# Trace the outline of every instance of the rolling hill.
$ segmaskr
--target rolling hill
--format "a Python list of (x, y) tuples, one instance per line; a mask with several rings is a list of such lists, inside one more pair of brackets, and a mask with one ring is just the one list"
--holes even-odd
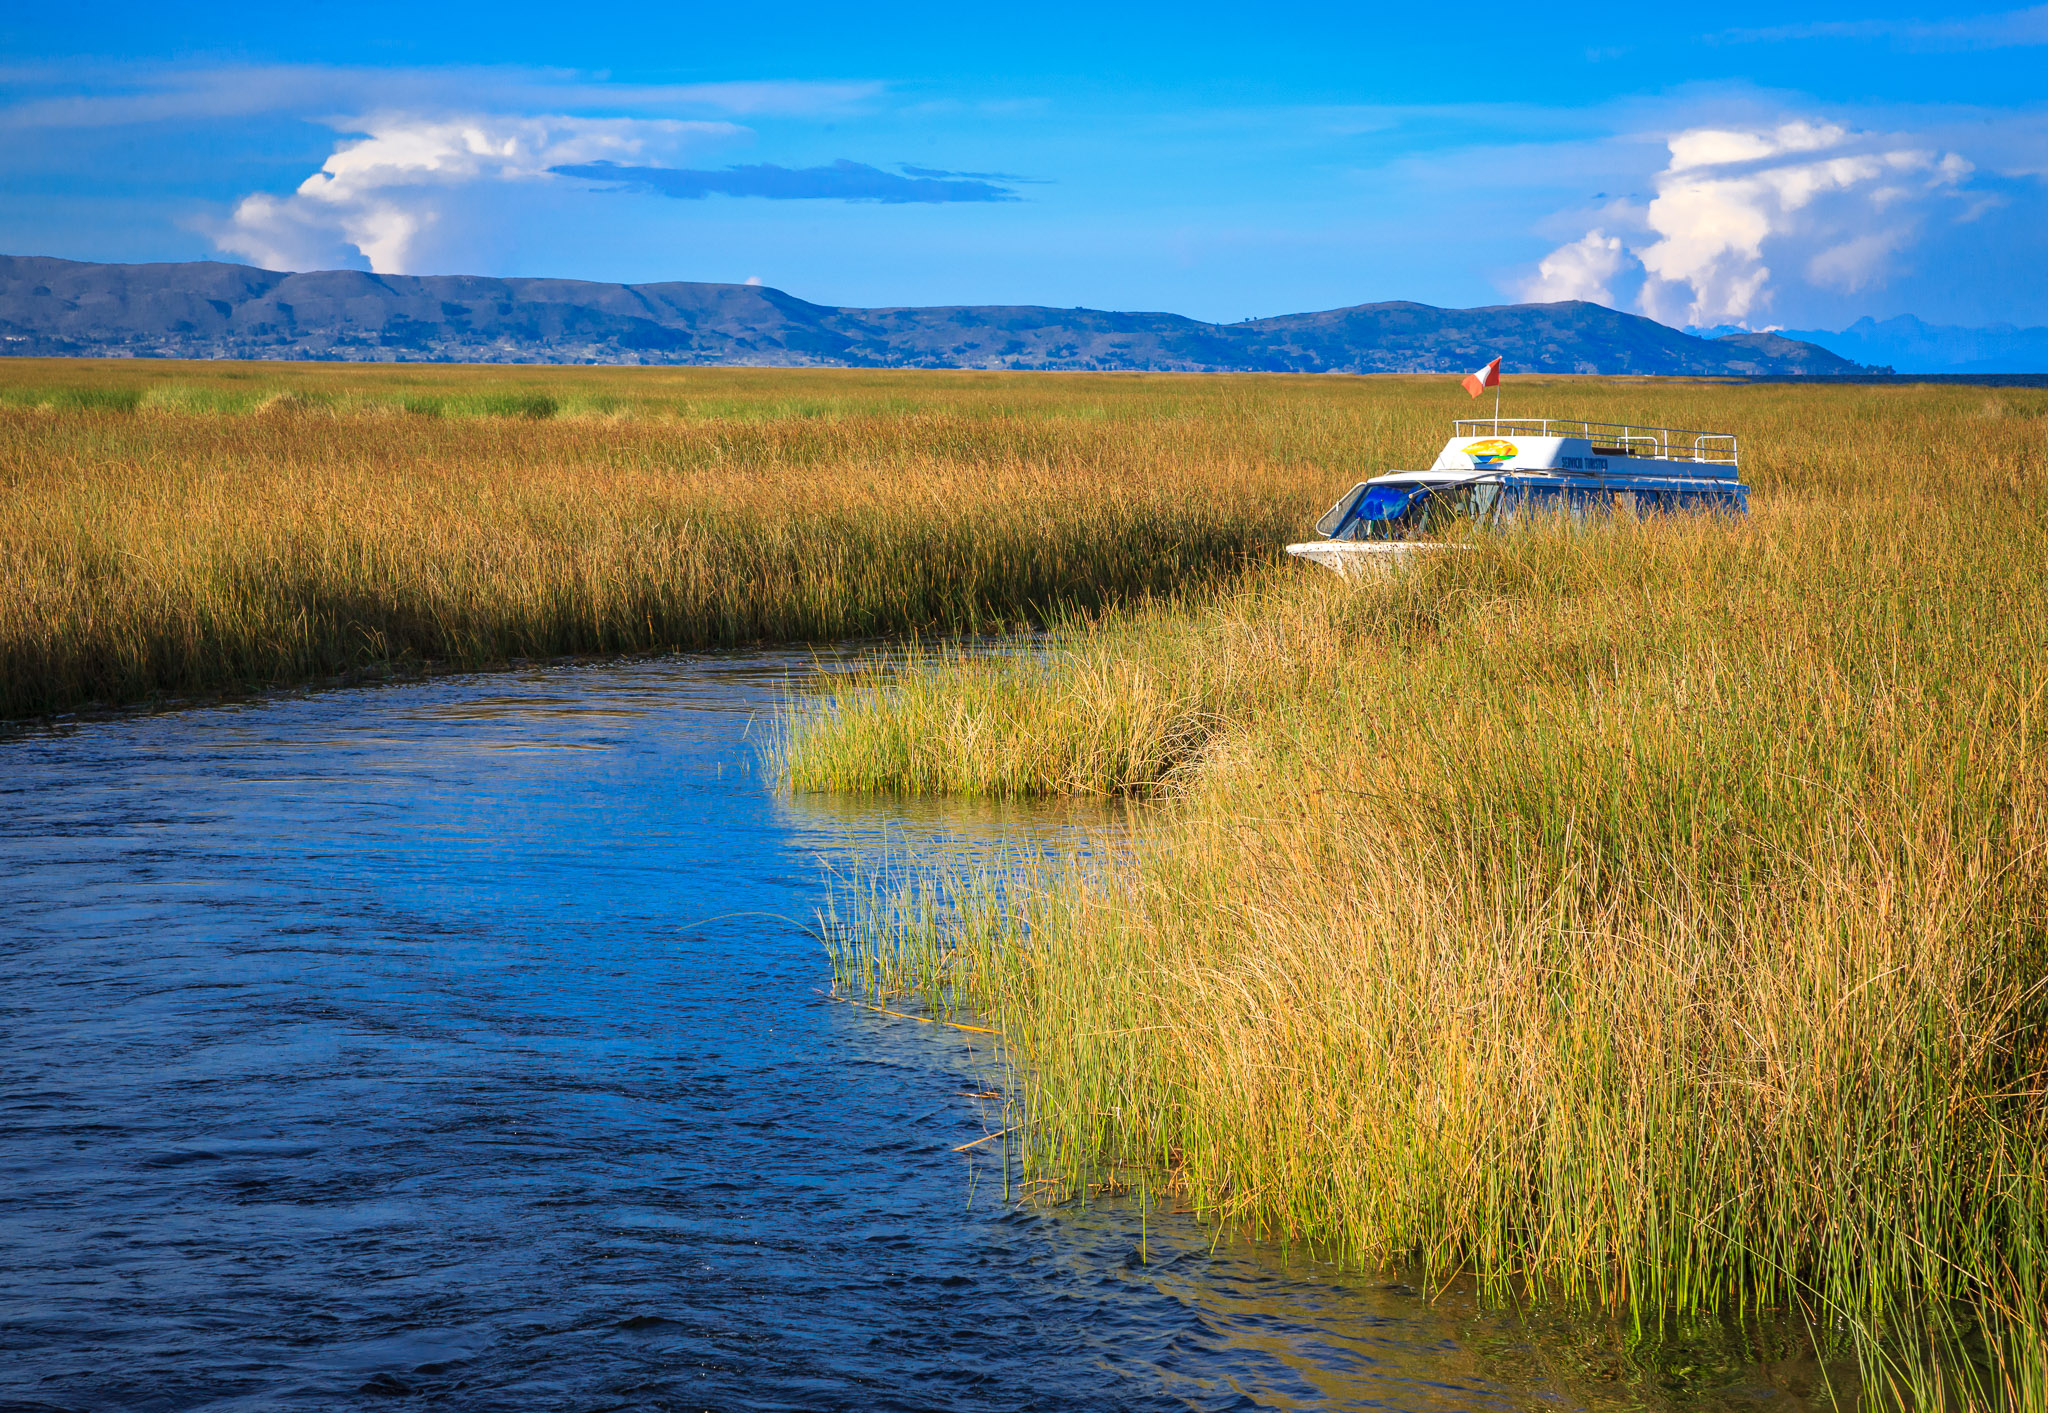
[(1859, 366), (1818, 346), (1767, 334), (1698, 338), (1642, 317), (1583, 302), (1450, 309), (1397, 301), (1217, 326), (1176, 315), (1025, 306), (846, 308), (815, 304), (763, 286), (682, 282), (624, 285), (559, 279), (381, 275), (351, 270), (287, 273), (212, 261), (125, 265), (0, 255), (0, 353), (22, 356), (117, 356), (418, 361), (1325, 372), (1464, 372), (1499, 354), (1510, 371), (1747, 376), (1850, 374)]

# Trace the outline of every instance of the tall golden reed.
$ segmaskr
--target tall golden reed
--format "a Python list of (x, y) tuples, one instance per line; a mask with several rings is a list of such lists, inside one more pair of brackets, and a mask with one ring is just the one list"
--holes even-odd
[(1278, 546), (1352, 478), (1428, 455), (1465, 400), (1437, 381), (5, 362), (0, 383), (0, 715), (431, 663), (1066, 620), (1051, 652), (874, 676), (793, 725), (787, 761), (797, 787), (1162, 795), (1125, 867), (1074, 873), (1007, 911), (960, 905), (845, 961), (867, 981), (994, 1015), (1019, 1066), (1018, 1102), (1040, 1170), (1077, 1175), (1108, 1159), (1159, 1167), (1217, 1215), (1379, 1256), (1411, 1256), (1659, 1310), (1809, 1301), (1853, 1327), (1973, 1345), (1981, 1363), (1914, 1358), (1922, 1343), (1865, 1341), (1907, 1398), (2048, 1406), (2042, 1182), (2043, 699), (2048, 401), (2039, 392), (1525, 381), (1513, 410), (1730, 429), (1744, 434), (1759, 513), (1745, 526), (1665, 522), (1569, 536), (1534, 530), (1363, 588), (1274, 563)]
[(1007, 379), (961, 375), (762, 374), (730, 371), (403, 369), (0, 363), (0, 717), (437, 663), (473, 667), (520, 657), (1000, 628), (1186, 585), (1267, 552), (1320, 492), (1297, 451), (1273, 444), (1288, 425), (1232, 409), (1246, 392), (1172, 380)]
[[(841, 961), (850, 981), (992, 1016), (1016, 1065), (1018, 1109), (1038, 1171), (1080, 1178), (1105, 1161), (1149, 1165), (1219, 1217), (1336, 1246), (1363, 1260), (1408, 1259), (1654, 1311), (1761, 1308), (1797, 1301), (1861, 1333), (1873, 1393), (1916, 1403), (2048, 1407), (2048, 1180), (2042, 1169), (2048, 1041), (2048, 399), (2033, 393), (1736, 389), (1692, 396), (1691, 425), (1735, 424), (1756, 447), (1757, 513), (1747, 524), (1673, 520), (1491, 538), (1387, 581), (1349, 586), (1317, 570), (1255, 574), (1231, 594), (1069, 626), (1044, 658), (958, 661), (841, 684), (828, 710), (794, 717), (785, 758), (795, 787), (1160, 795), (1127, 867), (1050, 879), (1021, 908), (962, 897), (871, 924)], [(1588, 387), (1572, 407), (1604, 412), (1616, 394)]]

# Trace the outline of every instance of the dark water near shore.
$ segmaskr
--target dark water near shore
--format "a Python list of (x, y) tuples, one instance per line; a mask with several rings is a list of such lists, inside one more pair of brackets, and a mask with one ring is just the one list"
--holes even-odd
[(42, 1409), (1474, 1408), (1800, 1405), (1811, 1366), (1746, 1364), (1711, 1330), (1659, 1348), (1576, 1321), (1519, 1321), (1251, 1244), (1124, 1203), (1042, 1210), (1005, 1199), (997, 1155), (950, 1151), (983, 1132), (984, 1060), (969, 1038), (831, 1003), (815, 924), (830, 861), (894, 850), (969, 865), (1072, 836), (1087, 815), (785, 800), (764, 780), (755, 741), (801, 657), (724, 656), (472, 677), (107, 722), (0, 743), (0, 1406)]

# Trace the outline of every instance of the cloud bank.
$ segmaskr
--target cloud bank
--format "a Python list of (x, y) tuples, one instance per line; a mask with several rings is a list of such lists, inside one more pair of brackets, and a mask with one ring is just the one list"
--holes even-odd
[(1042, 182), (1042, 180), (1004, 172), (954, 171), (932, 168), (905, 163), (899, 165), (899, 170), (912, 177), (935, 178), (960, 178), (1009, 184)]
[(904, 176), (864, 164), (842, 159), (825, 166), (792, 168), (771, 164), (744, 165), (715, 170), (620, 165), (608, 160), (552, 167), (553, 174), (621, 184), (621, 189), (641, 190), (679, 199), (701, 199), (714, 195), (789, 200), (824, 199), (889, 203), (1005, 202), (1018, 199), (1013, 191), (986, 178), (991, 174), (960, 174), (908, 167)]
[[(473, 261), (481, 242), (515, 247), (527, 216), (564, 201), (589, 200), (592, 190), (637, 191), (690, 200), (717, 196), (902, 204), (993, 203), (1019, 199), (1004, 174), (903, 166), (894, 171), (844, 159), (822, 166), (794, 167), (765, 163), (714, 168), (684, 165), (677, 160), (754, 138), (751, 129), (717, 118), (615, 117), (444, 110), (395, 106), (324, 123), (344, 135), (318, 169), (287, 194), (257, 192), (240, 198), (226, 218), (202, 227), (219, 251), (271, 268), (304, 269), (366, 264), (377, 273), (417, 273), (438, 261)], [(875, 85), (728, 84), (635, 89), (635, 96), (717, 111), (828, 116), (874, 95)], [(134, 115), (125, 107), (87, 113), (108, 122)], [(196, 96), (182, 91), (153, 95), (149, 101), (185, 102)], [(556, 85), (565, 95), (591, 85), (579, 81)], [(39, 121), (55, 114), (16, 113), (16, 121)], [(265, 71), (285, 87), (290, 73)]]
[(1974, 208), (1954, 204), (1974, 168), (1956, 153), (1829, 123), (1803, 119), (1749, 127), (1704, 127), (1684, 130), (1667, 139), (1668, 162), (1652, 179), (1654, 195), (1643, 205), (1620, 201), (1607, 208), (1599, 225), (1547, 255), (1521, 290), (1531, 300), (1585, 299), (1610, 305), (1633, 301), (1645, 314), (1671, 324), (1753, 326), (1768, 314), (1781, 270), (1814, 285), (1851, 294), (1883, 285), (1929, 221), (1942, 214), (1968, 220)]
[(727, 138), (743, 131), (727, 122), (487, 115), (424, 118), (406, 115), (379, 115), (346, 126), (367, 135), (345, 142), (288, 197), (257, 193), (242, 199), (213, 238), (218, 248), (272, 268), (303, 269), (346, 263), (357, 254), (377, 273), (409, 273), (422, 236), (441, 220), (453, 194), (481, 182), (546, 182), (556, 169), (679, 147), (695, 140)]

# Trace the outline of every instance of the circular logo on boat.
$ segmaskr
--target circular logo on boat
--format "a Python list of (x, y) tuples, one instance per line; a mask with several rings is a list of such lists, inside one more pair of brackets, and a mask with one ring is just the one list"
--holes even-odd
[(1463, 453), (1472, 458), (1475, 468), (1482, 469), (1498, 466), (1518, 455), (1518, 447), (1512, 442), (1502, 439), (1488, 439), (1471, 443), (1463, 448)]

